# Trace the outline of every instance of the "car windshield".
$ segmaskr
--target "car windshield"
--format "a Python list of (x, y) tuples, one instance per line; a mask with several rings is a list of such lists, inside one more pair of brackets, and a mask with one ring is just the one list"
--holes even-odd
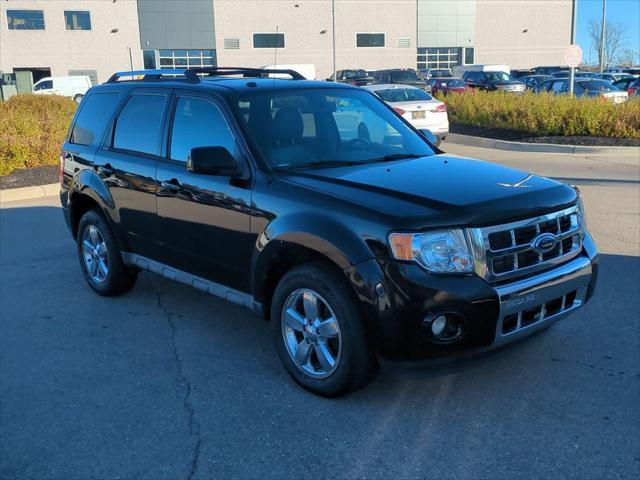
[(430, 72), (433, 77), (450, 77), (451, 75), (451, 71), (449, 70), (444, 69), (440, 70), (431, 70)]
[(237, 99), (238, 115), (258, 150), (272, 167), (287, 169), (348, 165), (432, 155), (433, 151), (425, 140), (408, 126), (380, 100), (364, 90), (352, 89), (308, 89), (257, 91), (244, 94)]
[(591, 91), (616, 91), (620, 90), (611, 83), (607, 81), (601, 80), (589, 80), (587, 81), (580, 81), (576, 82), (581, 87), (586, 90)]
[(393, 81), (400, 83), (410, 81), (419, 81), (416, 72), (411, 70), (407, 70), (405, 71), (396, 71), (392, 72)]
[(365, 70), (348, 70), (343, 73), (344, 78), (347, 79), (355, 79), (366, 78), (367, 74)]
[(428, 101), (433, 99), (428, 93), (416, 88), (399, 88), (393, 89), (377, 90), (375, 93), (379, 95), (385, 102), (400, 102), (423, 101)]
[(504, 72), (485, 72), (485, 76), (487, 80), (495, 82), (504, 81), (508, 81), (513, 80), (511, 76), (508, 74)]

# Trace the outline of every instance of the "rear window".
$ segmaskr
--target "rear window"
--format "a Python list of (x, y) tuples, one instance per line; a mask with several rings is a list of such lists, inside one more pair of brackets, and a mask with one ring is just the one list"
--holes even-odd
[(365, 70), (347, 70), (343, 72), (343, 77), (346, 79), (355, 79), (366, 78), (367, 74)]
[(577, 83), (584, 89), (590, 91), (615, 91), (619, 90), (617, 87), (613, 86), (610, 82), (601, 80), (591, 80), (589, 81), (578, 81)]
[(419, 89), (397, 88), (399, 89), (388, 89), (375, 91), (385, 102), (399, 102), (422, 101), (428, 101), (433, 99), (430, 95)]
[(101, 139), (105, 129), (112, 116), (117, 105), (118, 94), (114, 92), (109, 93), (95, 93), (88, 96), (83, 100), (81, 108), (71, 133), (69, 141), (73, 144), (88, 146), (98, 142)]
[(392, 72), (392, 77), (394, 82), (399, 83), (410, 81), (419, 81), (416, 72), (411, 70), (405, 71), (396, 71)]
[(160, 155), (160, 139), (163, 113), (165, 108), (166, 100), (166, 95), (138, 94), (130, 97), (117, 119), (114, 133), (113, 148), (154, 155)]

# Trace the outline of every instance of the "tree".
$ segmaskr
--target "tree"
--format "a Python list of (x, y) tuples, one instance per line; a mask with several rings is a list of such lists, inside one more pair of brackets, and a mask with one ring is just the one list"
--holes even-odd
[[(604, 58), (600, 60), (603, 69), (607, 68), (609, 64), (617, 59), (625, 45), (625, 30), (622, 24), (613, 22), (607, 22), (605, 26), (604, 53)], [(602, 22), (591, 19), (589, 23), (588, 28), (589, 36), (591, 40), (591, 44), (599, 55), (601, 43), (601, 32)]]
[(632, 48), (627, 48), (622, 51), (616, 62), (622, 65), (632, 66), (640, 64), (640, 51), (631, 49)]

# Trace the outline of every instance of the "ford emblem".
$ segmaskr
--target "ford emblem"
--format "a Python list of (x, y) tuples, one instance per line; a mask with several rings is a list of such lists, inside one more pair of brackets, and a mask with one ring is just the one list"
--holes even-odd
[(531, 247), (536, 253), (541, 254), (547, 253), (553, 250), (555, 246), (557, 241), (556, 236), (550, 233), (543, 233), (534, 238), (531, 243)]

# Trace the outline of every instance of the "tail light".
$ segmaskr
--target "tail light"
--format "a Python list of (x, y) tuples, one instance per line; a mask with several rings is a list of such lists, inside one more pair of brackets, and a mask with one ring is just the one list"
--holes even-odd
[(432, 110), (430, 111), (438, 113), (443, 112), (447, 112), (447, 108), (445, 104), (444, 103), (437, 106)]
[(627, 92), (629, 96), (634, 95), (638, 89), (638, 87), (633, 86), (629, 86)]
[(62, 154), (60, 154), (59, 158), (60, 162), (59, 171), (59, 179), (61, 185), (63, 183), (64, 175), (65, 156)]
[(393, 107), (393, 110), (397, 113), (402, 116), (403, 115), (407, 112), (406, 111), (402, 109), (397, 107)]

